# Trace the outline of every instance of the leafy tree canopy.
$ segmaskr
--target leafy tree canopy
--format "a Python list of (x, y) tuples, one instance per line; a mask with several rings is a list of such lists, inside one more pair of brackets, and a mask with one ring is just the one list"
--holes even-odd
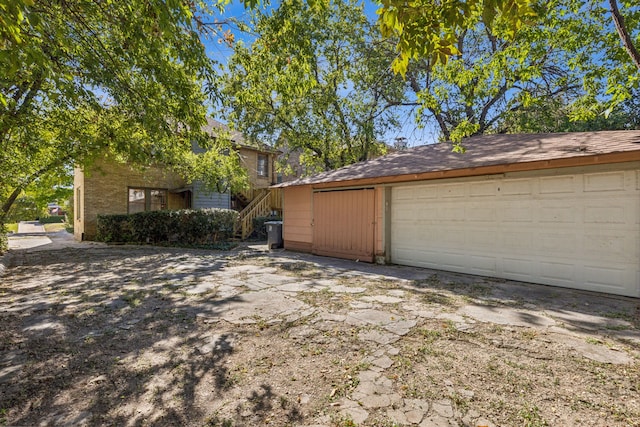
[[(574, 119), (592, 119), (604, 101), (608, 103), (605, 115), (610, 113), (620, 103), (631, 96), (631, 89), (638, 87), (640, 76), (640, 57), (635, 47), (640, 43), (640, 6), (634, 0), (623, 0), (619, 8), (616, 0), (601, 2), (593, 0), (554, 0), (543, 2), (528, 0), (420, 0), (407, 2), (399, 0), (383, 0), (379, 13), (379, 24), (383, 35), (396, 37), (398, 41), (396, 47), (398, 54), (394, 62), (394, 70), (403, 74), (410, 70), (410, 61), (426, 60), (429, 66), (446, 65), (448, 61), (464, 55), (460, 45), (469, 32), (485, 31), (488, 38), (516, 46), (522, 42), (523, 37), (530, 42), (541, 41), (553, 34), (562, 35), (549, 45), (550, 51), (564, 50), (572, 57), (567, 63), (570, 69), (581, 76), (584, 96), (577, 98), (576, 107), (573, 111)], [(509, 72), (509, 67), (522, 68), (535, 59), (525, 47), (524, 54), (510, 58), (513, 62), (504, 64), (504, 70)]]
[(234, 47), (234, 54), (228, 64), (229, 71), (225, 92), (228, 96), (231, 118), (242, 131), (252, 137), (271, 142), (284, 151), (299, 153), (308, 173), (332, 169), (377, 155), (385, 150), (385, 146), (377, 142), (384, 131), (396, 123), (392, 107), (402, 103), (404, 93), (403, 80), (390, 72), (389, 45), (379, 35), (364, 13), (363, 6), (349, 0), (314, 4), (310, 6), (299, 0), (283, 0), (278, 7), (268, 11), (255, 10), (253, 19), (248, 30), (257, 37), (248, 46), (239, 41)]
[[(74, 164), (87, 165), (96, 157), (107, 153), (122, 160), (141, 165), (159, 162), (187, 174), (189, 178), (210, 178), (214, 175), (239, 170), (237, 158), (220, 154), (229, 146), (222, 138), (210, 139), (201, 130), (207, 111), (207, 95), (214, 94), (217, 76), (214, 62), (207, 57), (201, 38), (213, 29), (203, 19), (210, 12), (202, 1), (170, 0), (131, 0), (120, 2), (105, 0), (16, 0), (0, 5), (0, 169), (2, 176), (0, 187), (1, 217), (25, 187), (47, 174), (57, 174)], [(214, 149), (202, 159), (190, 153), (193, 141)]]
[[(640, 41), (640, 6), (631, 1), (623, 1), (619, 10), (615, 0), (611, 0), (606, 4), (589, 0), (554, 0), (540, 3), (528, 0), (493, 0), (461, 1), (455, 0), (406, 2), (394, 0), (383, 0), (379, 15), (379, 24), (383, 34), (397, 38), (396, 50), (398, 54), (393, 65), (395, 71), (404, 74), (420, 107), (418, 119), (433, 119), (440, 129), (443, 138), (459, 141), (463, 136), (516, 129), (505, 122), (534, 105), (557, 106), (567, 120), (593, 124), (600, 122), (606, 127), (611, 127), (614, 120), (608, 120), (609, 114), (620, 115), (621, 104), (632, 97), (632, 92), (640, 83), (640, 66), (633, 54), (633, 46)], [(572, 127), (560, 126), (559, 130)]]

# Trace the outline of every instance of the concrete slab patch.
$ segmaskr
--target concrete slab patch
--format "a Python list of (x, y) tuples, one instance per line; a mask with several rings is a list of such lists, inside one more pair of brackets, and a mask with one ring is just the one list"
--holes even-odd
[(287, 283), (276, 287), (279, 290), (285, 292), (290, 292), (294, 293), (301, 292), (318, 292), (326, 288), (326, 286), (322, 286), (313, 281), (307, 280), (303, 280), (305, 281), (300, 281)]
[(241, 265), (225, 266), (218, 273), (227, 276), (231, 276), (243, 274), (251, 275), (266, 274), (272, 274), (277, 272), (277, 268), (258, 265), (250, 264), (245, 264)]
[(318, 311), (317, 315), (317, 319), (322, 321), (335, 322), (344, 322), (347, 316), (348, 315), (342, 314), (337, 314), (326, 311), (322, 309)]
[(369, 415), (368, 411), (358, 406), (354, 406), (352, 407), (346, 408), (340, 411), (340, 414), (349, 418), (357, 425), (365, 422)]
[(618, 365), (631, 363), (635, 360), (626, 353), (609, 348), (604, 342), (594, 343), (588, 342), (584, 339), (563, 334), (549, 334), (548, 337), (552, 340), (564, 344), (568, 346), (584, 357), (601, 363), (614, 364)]
[(446, 312), (444, 313), (440, 313), (435, 315), (434, 318), (442, 320), (450, 321), (452, 322), (461, 324), (462, 323), (466, 323), (469, 319), (458, 313), (452, 313)]
[(202, 282), (195, 285), (185, 287), (185, 290), (187, 293), (197, 295), (202, 294), (216, 290), (219, 284), (215, 282)]
[(362, 293), (366, 291), (366, 288), (362, 287), (355, 287), (340, 285), (331, 285), (328, 290), (331, 292), (336, 293), (340, 293), (355, 294)]
[(354, 301), (349, 304), (351, 308), (355, 310), (359, 310), (370, 309), (374, 307), (374, 304), (370, 303), (371, 302), (358, 301)]
[(410, 330), (418, 323), (414, 320), (402, 320), (395, 322), (391, 323), (384, 326), (385, 329), (393, 334), (403, 336), (410, 332)]
[(394, 362), (386, 355), (371, 361), (373, 362), (370, 362), (374, 365), (383, 369), (386, 369), (392, 366)]
[(377, 330), (369, 330), (371, 331), (360, 332), (358, 335), (358, 339), (362, 341), (372, 341), (382, 345), (391, 344), (399, 340), (400, 336), (396, 334), (382, 332)]
[(254, 279), (270, 287), (277, 286), (288, 283), (291, 283), (299, 281), (299, 279), (295, 277), (278, 274), (266, 273), (256, 274)]
[(258, 322), (259, 319), (267, 319), (277, 321), (284, 316), (294, 316), (309, 307), (297, 299), (286, 296), (279, 292), (266, 290), (268, 291), (250, 292), (242, 294), (230, 299), (211, 303), (204, 303), (201, 312), (206, 314), (210, 317), (218, 317), (233, 324), (249, 324)]
[(437, 313), (424, 304), (416, 303), (407, 303), (402, 305), (402, 309), (408, 311), (413, 315), (417, 317), (425, 318), (429, 319), (436, 318)]
[(394, 304), (402, 302), (404, 300), (401, 298), (392, 296), (384, 295), (377, 295), (375, 296), (366, 296), (362, 298), (363, 300), (371, 302), (378, 302), (384, 304)]
[(421, 424), (418, 425), (421, 427), (457, 427), (457, 423), (450, 419), (439, 415), (433, 415), (423, 420)]
[(391, 313), (373, 309), (366, 309), (349, 313), (347, 317), (346, 322), (350, 324), (361, 326), (369, 324), (374, 325), (386, 325), (396, 320), (398, 316)]
[(500, 306), (488, 306), (470, 305), (463, 307), (457, 311), (458, 314), (468, 316), (480, 321), (494, 323), (504, 325), (520, 326), (536, 328), (546, 328), (556, 323), (553, 319), (540, 315), (528, 310), (523, 310)]
[(569, 309), (557, 310), (551, 309), (553, 310), (546, 310), (545, 314), (564, 323), (569, 328), (576, 329), (576, 328), (595, 331), (601, 329), (607, 329), (607, 327), (632, 326), (630, 322), (621, 321), (620, 319), (613, 319), (605, 317), (604, 315), (600, 316), (592, 314), (583, 313), (579, 311)]
[(432, 402), (432, 408), (435, 413), (441, 416), (449, 418), (453, 417), (454, 413), (453, 406), (451, 400), (440, 400)]

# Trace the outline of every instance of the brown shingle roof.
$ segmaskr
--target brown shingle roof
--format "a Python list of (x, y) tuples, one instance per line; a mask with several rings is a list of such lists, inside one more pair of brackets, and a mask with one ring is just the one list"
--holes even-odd
[(383, 182), (385, 177), (396, 177), (404, 175), (414, 175), (436, 172), (474, 169), (492, 166), (533, 163), (531, 169), (535, 169), (536, 162), (564, 159), (585, 159), (605, 154), (622, 153), (630, 153), (629, 160), (638, 160), (640, 152), (640, 131), (612, 131), (542, 134), (481, 135), (465, 139), (462, 144), (467, 149), (465, 153), (453, 153), (451, 144), (444, 143), (421, 146), (327, 172), (279, 185), (280, 187), (312, 184), (337, 183), (378, 178)]

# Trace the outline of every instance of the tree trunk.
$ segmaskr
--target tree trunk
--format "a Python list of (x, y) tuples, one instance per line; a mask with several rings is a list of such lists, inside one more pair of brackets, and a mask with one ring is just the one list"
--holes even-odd
[(640, 70), (640, 55), (634, 45), (631, 37), (624, 23), (624, 19), (620, 13), (616, 0), (609, 0), (610, 8), (615, 26), (623, 45), (636, 67)]
[(17, 198), (20, 194), (24, 188), (18, 187), (12, 193), (3, 204), (0, 213), (0, 220), (5, 218), (8, 213), (9, 210)]

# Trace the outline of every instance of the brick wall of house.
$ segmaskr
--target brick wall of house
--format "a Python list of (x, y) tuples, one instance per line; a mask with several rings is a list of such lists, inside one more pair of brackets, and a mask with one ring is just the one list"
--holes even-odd
[[(150, 167), (143, 170), (135, 169), (128, 165), (106, 160), (100, 160), (89, 169), (83, 171), (76, 169), (74, 180), (74, 199), (76, 210), (74, 233), (76, 240), (94, 240), (96, 233), (96, 220), (98, 214), (126, 214), (128, 210), (128, 188), (178, 189), (184, 186), (185, 182), (178, 175), (154, 167)], [(169, 209), (180, 209), (185, 207), (184, 193), (169, 193), (167, 203)]]

